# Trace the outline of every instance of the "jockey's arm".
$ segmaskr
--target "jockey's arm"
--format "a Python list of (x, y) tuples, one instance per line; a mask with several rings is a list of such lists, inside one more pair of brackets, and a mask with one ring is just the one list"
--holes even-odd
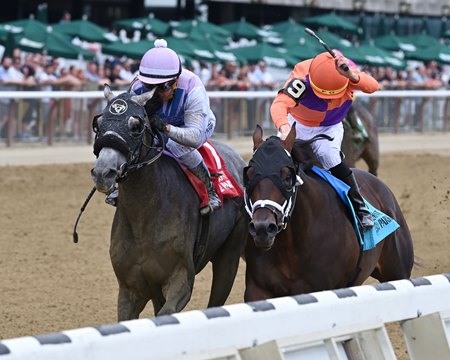
[(185, 104), (184, 127), (179, 127), (171, 125), (168, 125), (168, 131), (167, 135), (173, 140), (180, 144), (196, 148), (200, 147), (203, 143), (204, 139), (203, 135), (206, 131), (209, 119), (208, 117), (210, 113), (209, 106), (209, 100), (205, 89), (201, 87), (195, 87), (189, 94)]
[(281, 92), (280, 91), (277, 95), (270, 108), (271, 117), (276, 127), (280, 134), (280, 138), (283, 140), (286, 138), (290, 131), (290, 127), (287, 116), (291, 109), (296, 106), (296, 102), (292, 98)]

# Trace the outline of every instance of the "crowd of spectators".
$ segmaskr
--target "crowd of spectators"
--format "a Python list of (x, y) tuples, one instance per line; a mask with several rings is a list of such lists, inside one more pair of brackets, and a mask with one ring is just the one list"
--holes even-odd
[[(50, 58), (38, 53), (31, 54), (15, 49), (12, 54), (3, 56), (0, 68), (0, 91), (29, 90), (51, 91), (56, 90), (76, 91), (87, 90), (100, 90), (106, 82), (115, 90), (128, 88), (132, 81), (138, 68), (138, 61), (107, 58), (100, 64), (94, 61), (69, 63), (60, 58)], [(13, 131), (16, 137), (22, 138), (47, 136), (49, 132), (55, 132), (60, 136), (72, 136), (81, 135), (80, 120), (85, 110), (89, 111), (88, 117), (98, 110), (100, 99), (84, 102), (80, 99), (57, 99), (49, 97), (41, 100), (31, 99), (20, 101), (12, 97), (0, 99), (0, 137), (6, 137), (7, 122), (13, 125), (9, 131)], [(262, 60), (256, 63), (240, 64), (235, 61), (227, 61), (223, 63), (211, 63), (197, 62), (184, 65), (199, 75), (208, 91), (271, 91), (279, 89), (285, 79), (276, 79), (268, 69), (266, 63)], [(449, 87), (449, 68), (440, 66), (436, 61), (424, 65), (419, 64), (407, 70), (396, 70), (389, 67), (385, 68), (377, 67), (365, 69), (377, 79), (383, 89), (441, 89)], [(248, 117), (259, 123), (268, 122), (270, 99), (258, 98), (250, 101), (229, 101), (225, 104), (217, 99), (212, 99), (212, 108), (222, 114), (226, 110), (230, 125), (236, 128), (241, 125), (243, 109)]]

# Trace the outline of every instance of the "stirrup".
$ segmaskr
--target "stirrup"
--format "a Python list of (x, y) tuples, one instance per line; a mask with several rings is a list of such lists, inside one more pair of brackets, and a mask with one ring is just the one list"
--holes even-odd
[(358, 225), (360, 229), (361, 234), (362, 233), (366, 231), (371, 229), (374, 225), (374, 222), (372, 218), (370, 220), (366, 218), (365, 217), (364, 221), (360, 221), (358, 218)]

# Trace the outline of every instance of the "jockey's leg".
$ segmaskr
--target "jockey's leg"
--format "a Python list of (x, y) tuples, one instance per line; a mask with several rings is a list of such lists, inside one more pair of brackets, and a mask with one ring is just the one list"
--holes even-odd
[(215, 190), (209, 171), (204, 162), (203, 159), (198, 150), (177, 143), (171, 140), (169, 140), (167, 144), (167, 148), (197, 177), (205, 184), (209, 198), (209, 205), (199, 210), (203, 216), (221, 207), (221, 201)]
[(208, 214), (217, 209), (221, 208), (221, 201), (216, 191), (209, 172), (203, 160), (195, 167), (189, 169), (192, 173), (202, 181), (206, 186), (209, 198), (209, 206), (205, 207), (200, 210), (201, 214), (204, 215)]
[(361, 194), (355, 177), (351, 169), (342, 161), (340, 164), (330, 169), (331, 173), (336, 177), (341, 180), (345, 183), (350, 186), (348, 194), (349, 198), (353, 205), (362, 231), (367, 230), (374, 226), (373, 218), (370, 212), (366, 206)]

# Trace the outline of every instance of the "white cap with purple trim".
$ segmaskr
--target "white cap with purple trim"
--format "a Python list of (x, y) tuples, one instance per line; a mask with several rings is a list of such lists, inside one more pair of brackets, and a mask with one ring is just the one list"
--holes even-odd
[(171, 49), (167, 47), (167, 41), (163, 39), (157, 39), (154, 43), (154, 47), (146, 52), (142, 58), (140, 63), (139, 70), (138, 79), (147, 84), (159, 84), (178, 78), (181, 72), (181, 62), (177, 54)]

